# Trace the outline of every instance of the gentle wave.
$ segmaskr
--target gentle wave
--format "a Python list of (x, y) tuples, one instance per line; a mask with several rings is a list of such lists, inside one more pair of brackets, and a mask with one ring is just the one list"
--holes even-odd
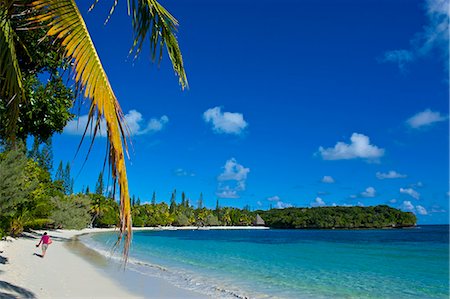
[[(275, 297), (264, 294), (248, 294), (240, 290), (235, 290), (219, 284), (217, 282), (200, 275), (179, 270), (171, 269), (160, 265), (154, 264), (131, 257), (128, 260), (127, 269), (133, 271), (142, 275), (164, 279), (175, 286), (186, 290), (193, 291), (215, 298), (230, 299), (271, 298)], [(103, 247), (99, 243), (92, 239), (88, 234), (78, 239), (87, 247), (118, 264), (119, 264), (123, 261), (121, 256), (115, 254), (113, 249), (108, 250)]]

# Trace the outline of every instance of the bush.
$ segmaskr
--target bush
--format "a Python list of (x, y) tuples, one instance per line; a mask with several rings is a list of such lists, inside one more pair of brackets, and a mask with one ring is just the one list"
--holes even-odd
[(82, 229), (87, 227), (90, 223), (91, 218), (89, 213), (90, 203), (89, 197), (85, 195), (72, 195), (60, 197), (56, 197), (52, 198), (55, 205), (55, 209), (50, 217), (53, 221), (56, 228), (73, 229)]

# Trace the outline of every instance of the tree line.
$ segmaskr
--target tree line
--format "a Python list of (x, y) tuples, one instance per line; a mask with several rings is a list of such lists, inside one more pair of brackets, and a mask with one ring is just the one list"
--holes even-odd
[[(60, 162), (53, 179), (49, 170), (53, 168), (51, 142), (45, 142), (41, 145), (33, 145), (29, 152), (24, 145), (14, 148), (4, 147), (0, 154), (0, 236), (9, 235), (18, 236), (26, 229), (53, 228), (78, 229), (89, 227), (114, 227), (119, 225), (119, 205), (110, 191), (106, 190), (102, 173), (100, 173), (95, 188), (95, 192), (91, 193), (88, 186), (81, 192), (74, 194), (69, 162), (65, 166)], [(158, 203), (155, 191), (149, 203), (142, 203), (140, 198), (132, 197), (132, 205), (133, 227), (154, 226), (249, 226), (254, 224), (258, 214), (262, 217), (267, 227), (289, 229), (315, 228), (319, 229), (340, 228), (373, 228), (414, 226), (417, 220), (413, 213), (401, 211), (385, 205), (370, 207), (337, 207), (291, 208), (250, 211), (248, 206), (243, 208), (221, 207), (217, 199), (215, 208), (209, 209), (205, 207), (202, 192), (194, 207), (183, 191), (181, 195), (181, 201), (177, 201), (177, 191), (173, 190), (168, 203), (162, 201)]]

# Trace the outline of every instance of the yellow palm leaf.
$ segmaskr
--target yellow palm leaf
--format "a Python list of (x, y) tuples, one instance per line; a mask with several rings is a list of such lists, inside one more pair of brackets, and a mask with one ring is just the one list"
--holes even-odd
[(123, 114), (102, 65), (85, 23), (74, 0), (37, 0), (31, 4), (38, 13), (36, 17), (32, 17), (31, 21), (42, 23), (47, 21), (49, 28), (48, 35), (56, 37), (61, 43), (65, 50), (65, 57), (74, 61), (73, 71), (76, 75), (75, 79), (78, 89), (83, 92), (85, 97), (91, 100), (88, 123), (95, 122), (93, 137), (98, 131), (100, 118), (105, 118), (109, 148), (109, 162), (111, 166), (114, 183), (119, 185), (120, 195), (120, 229), (118, 243), (124, 238), (124, 247), (123, 252), (125, 260), (128, 256), (132, 233), (132, 227), (131, 210), (125, 161), (126, 139)]
[[(115, 96), (92, 41), (85, 23), (78, 9), (74, 0), (36, 0), (31, 4), (38, 15), (30, 20), (40, 23), (44, 23), (49, 25), (48, 35), (54, 36), (61, 44), (65, 51), (65, 57), (74, 60), (73, 69), (78, 90), (84, 93), (84, 97), (91, 99), (91, 105), (89, 113), (88, 124), (94, 124), (94, 138), (100, 126), (100, 120), (103, 116), (106, 121), (109, 150), (109, 162), (111, 166), (114, 183), (118, 183), (120, 190), (120, 216), (121, 222), (118, 243), (125, 236), (124, 255), (127, 259), (131, 238), (131, 211), (127, 177), (125, 164), (126, 138), (123, 113)], [(184, 68), (181, 54), (175, 34), (178, 23), (174, 17), (155, 0), (127, 0), (130, 15), (134, 32), (134, 42), (130, 52), (140, 53), (143, 43), (148, 36), (153, 60), (156, 60), (156, 54), (159, 50), (159, 62), (162, 58), (163, 47), (166, 47), (175, 72), (183, 89), (187, 84), (187, 79)], [(110, 12), (112, 14), (119, 0), (115, 0)], [(95, 0), (92, 9), (99, 0)]]

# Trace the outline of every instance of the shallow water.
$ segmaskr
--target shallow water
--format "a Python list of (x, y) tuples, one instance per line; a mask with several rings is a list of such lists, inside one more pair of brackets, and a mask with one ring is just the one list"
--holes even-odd
[[(215, 297), (239, 297), (264, 298), (268, 297), (295, 298), (449, 298), (449, 226), (421, 226), (413, 229), (383, 230), (208, 230), (148, 231), (134, 232), (130, 268), (144, 275), (159, 276), (181, 287), (202, 292)], [(116, 233), (101, 233), (81, 237), (88, 246), (107, 254), (116, 239)]]

